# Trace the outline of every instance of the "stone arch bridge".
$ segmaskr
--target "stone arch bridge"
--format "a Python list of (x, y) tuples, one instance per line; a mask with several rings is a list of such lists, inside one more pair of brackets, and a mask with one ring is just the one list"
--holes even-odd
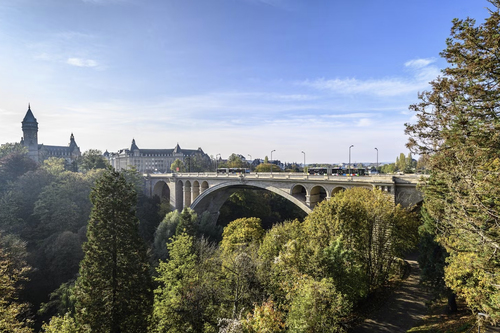
[(164, 200), (168, 200), (171, 207), (180, 211), (185, 207), (190, 207), (199, 214), (208, 210), (216, 220), (219, 214), (219, 210), (232, 193), (242, 188), (257, 189), (264, 189), (278, 194), (292, 202), (309, 214), (316, 205), (323, 200), (328, 200), (336, 193), (353, 187), (378, 188), (385, 192), (393, 198), (395, 203), (407, 207), (417, 204), (422, 200), (422, 194), (417, 190), (417, 185), (421, 176), (415, 175), (389, 176), (385, 175), (354, 177), (319, 175), (311, 175), (299, 173), (272, 173), (228, 174), (206, 173), (175, 173), (171, 174), (148, 174), (145, 178), (145, 194), (152, 197), (156, 195)]

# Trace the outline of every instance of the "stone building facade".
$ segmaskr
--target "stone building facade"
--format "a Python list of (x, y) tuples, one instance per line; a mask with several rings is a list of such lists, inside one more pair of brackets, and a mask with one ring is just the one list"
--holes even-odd
[(50, 157), (63, 158), (69, 163), (74, 162), (77, 158), (81, 156), (81, 152), (76, 142), (72, 132), (70, 136), (70, 143), (66, 146), (57, 146), (41, 144), (38, 143), (38, 123), (29, 106), (27, 112), (22, 122), (23, 137), (21, 138), (21, 142), (28, 150), (28, 156), (36, 162), (40, 163), (44, 160)]
[(124, 148), (115, 153), (105, 152), (104, 156), (108, 159), (110, 163), (116, 170), (129, 169), (134, 166), (140, 173), (167, 173), (171, 172), (171, 164), (177, 159), (181, 160), (185, 165), (186, 171), (203, 171), (210, 167), (210, 158), (201, 148), (195, 149), (181, 149), (178, 143), (173, 149), (140, 149), (133, 138), (130, 148)]

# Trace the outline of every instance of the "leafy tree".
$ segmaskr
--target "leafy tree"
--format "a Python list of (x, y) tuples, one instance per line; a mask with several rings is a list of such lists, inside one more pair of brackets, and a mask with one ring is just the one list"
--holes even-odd
[(217, 256), (215, 247), (203, 241), (198, 242), (191, 236), (184, 233), (173, 237), (172, 242), (167, 245), (169, 250), (170, 256), (169, 260), (165, 262), (161, 261), (157, 269), (158, 275), (156, 279), (159, 285), (155, 292), (154, 316), (152, 328), (152, 332), (214, 332), (217, 325), (217, 311), (223, 301), (220, 295), (221, 288), (217, 284), (221, 280), (220, 265)]
[(362, 188), (353, 188), (336, 194), (331, 200), (321, 202), (304, 221), (304, 233), (308, 243), (307, 247), (310, 255), (308, 273), (314, 276), (330, 277), (325, 260), (327, 252), (323, 251), (341, 237), (343, 250), (352, 251), (350, 255), (355, 257), (353, 265), (361, 264), (368, 288), (376, 288), (385, 282), (390, 273), (396, 257), (400, 257), (407, 251), (415, 247), (418, 239), (418, 221), (413, 214), (399, 206), (395, 206), (390, 197), (381, 191)]
[(272, 171), (275, 172), (280, 172), (282, 171), (277, 165), (269, 163), (261, 163), (263, 164), (259, 164), (255, 169), (256, 172), (270, 172), (272, 167)]
[(249, 333), (276, 333), (285, 332), (284, 314), (279, 311), (272, 300), (263, 303), (259, 306), (255, 304), (253, 312), (248, 314), (246, 319), (242, 321), (242, 325), (245, 331)]
[(227, 163), (227, 167), (232, 168), (243, 168), (247, 166), (240, 155), (233, 153), (229, 156)]
[(258, 218), (242, 218), (234, 221), (229, 224), (224, 228), (223, 235), (223, 239), (220, 246), (223, 251), (228, 252), (232, 252), (241, 247), (247, 246), (253, 242), (260, 242), (264, 235), (264, 231), (261, 226), (261, 220)]
[(407, 160), (404, 154), (405, 153), (400, 153), (399, 159), (398, 157), (396, 160), (396, 164), (397, 170), (402, 171), (400, 172), (405, 172), (407, 169)]
[(186, 170), (185, 164), (179, 159), (176, 159), (171, 165), (170, 169), (174, 172), (185, 172)]
[(351, 307), (341, 294), (336, 291), (333, 282), (327, 278), (320, 281), (316, 281), (306, 276), (299, 283), (294, 292), (287, 319), (287, 324), (289, 328), (289, 332), (305, 333), (324, 332), (345, 332), (341, 324), (342, 318), (349, 314)]
[(188, 235), (192, 236), (196, 236), (197, 230), (197, 215), (191, 208), (187, 207), (185, 207), (180, 215), (178, 224), (176, 230), (176, 234), (178, 235), (182, 233), (186, 233)]
[(440, 77), (431, 82), (431, 90), (419, 95), (419, 102), (409, 107), (418, 114), (417, 124), (406, 124), (406, 133), (410, 135), (408, 146), (415, 153), (428, 156), (428, 164), (431, 170), (431, 176), (424, 187), (425, 205), (430, 215), (436, 222), (437, 240), (449, 251), (448, 265), (445, 269), (445, 281), (457, 294), (465, 299), (471, 309), (489, 314), (492, 320), (500, 320), (500, 236), (500, 176), (500, 113), (500, 50), (497, 45), (500, 32), (500, 0), (490, 0), (493, 9), (484, 23), (477, 25), (474, 19), (454, 20), (447, 46), (441, 55), (449, 64)]
[(95, 169), (105, 169), (109, 164), (107, 160), (103, 157), (102, 151), (94, 149), (89, 149), (83, 153), (81, 157), (78, 162), (80, 169), (84, 171), (87, 171)]
[(1, 146), (0, 153), (0, 193), (7, 190), (7, 185), (15, 181), (24, 174), (37, 168), (37, 164), (27, 156), (25, 147), (18, 144), (6, 144)]
[(22, 333), (33, 332), (29, 327), (30, 321), (27, 316), (28, 310), (28, 304), (20, 302), (18, 298), (18, 293), (21, 287), (21, 283), (26, 281), (26, 275), (29, 269), (25, 261), (25, 253), (24, 244), (19, 242), (6, 239), (0, 234), (0, 240), (1, 244), (0, 249), (0, 331), (5, 332), (17, 332)]
[(155, 259), (160, 260), (164, 260), (168, 259), (168, 249), (167, 244), (171, 241), (171, 237), (175, 235), (177, 227), (179, 223), (180, 218), (180, 214), (176, 209), (175, 211), (168, 213), (160, 223), (157, 228), (154, 235), (153, 252)]
[(73, 317), (72, 318), (68, 312), (63, 316), (56, 316), (52, 317), (49, 324), (44, 324), (42, 327), (42, 332), (49, 333), (81, 333), (86, 331), (78, 326)]
[(80, 274), (75, 287), (77, 323), (94, 331), (105, 332), (143, 332), (147, 330), (152, 304), (151, 284), (145, 246), (138, 233), (138, 221), (135, 216), (136, 194), (132, 185), (127, 183), (123, 175), (111, 169), (107, 169), (97, 181), (90, 197), (93, 206), (87, 231), (88, 240), (83, 247), (85, 255), (80, 266)]
[(49, 158), (43, 161), (42, 168), (52, 174), (57, 175), (61, 174), (65, 169), (65, 161), (63, 158), (49, 157)]
[(8, 155), (15, 153), (27, 154), (29, 152), (28, 151), (27, 147), (26, 147), (20, 143), (6, 143), (1, 145), (0, 146), (0, 159)]

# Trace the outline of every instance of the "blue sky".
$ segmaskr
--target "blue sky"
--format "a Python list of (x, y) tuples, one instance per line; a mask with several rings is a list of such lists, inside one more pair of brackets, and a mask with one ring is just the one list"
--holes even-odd
[(177, 142), (183, 148), (202, 148), (210, 155), (221, 153), (224, 159), (233, 152), (263, 158), (274, 149), (273, 159), (303, 162), (302, 150), (306, 152), (307, 163), (348, 161), (348, 147), (352, 144), (352, 162), (375, 162), (377, 146), (380, 161), (393, 161), (405, 149), (404, 123), (414, 121), (407, 105), (417, 102), (417, 93), (429, 88), (428, 84), (447, 65), (439, 56), (449, 35), (452, 18), (475, 17), (480, 24), (487, 15), (487, 0), (152, 0), (1, 0), (0, 5), (0, 143), (20, 141), (21, 123), (29, 103), (39, 123), (39, 144), (66, 145), (72, 132), (82, 150), (93, 149), (113, 151), (130, 146), (133, 137), (140, 148), (173, 148)]

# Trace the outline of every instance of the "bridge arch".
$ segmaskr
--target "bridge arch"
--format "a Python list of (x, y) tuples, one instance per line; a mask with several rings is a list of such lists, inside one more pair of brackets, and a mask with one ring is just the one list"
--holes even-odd
[(159, 181), (154, 185), (153, 192), (153, 196), (157, 196), (161, 199), (159, 200), (166, 200), (170, 201), (170, 188), (166, 182), (164, 181)]
[(184, 205), (185, 207), (190, 206), (192, 201), (191, 198), (192, 189), (191, 182), (188, 180), (186, 180), (184, 184)]
[(340, 192), (342, 192), (346, 190), (346, 188), (342, 186), (338, 186), (334, 188), (331, 193), (331, 197), (332, 197), (336, 194)]
[(184, 195), (183, 191), (184, 187), (184, 184), (182, 180), (178, 180), (176, 183), (175, 190), (175, 207), (178, 211), (182, 211), (182, 210), (184, 206)]
[(292, 186), (290, 195), (291, 194), (294, 197), (298, 199), (303, 202), (306, 202), (307, 192), (306, 188), (304, 185), (300, 184), (296, 184)]
[(199, 193), (202, 193), (208, 189), (209, 187), (209, 185), (207, 181), (203, 181), (201, 184), (201, 192)]
[(218, 219), (219, 211), (222, 206), (233, 193), (241, 189), (264, 189), (282, 196), (296, 205), (308, 214), (313, 210), (306, 205), (307, 204), (290, 194), (273, 186), (267, 186), (259, 183), (245, 184), (233, 182), (224, 182), (213, 186), (204, 191), (195, 199), (191, 205), (191, 208), (199, 214), (203, 213), (205, 211), (209, 211), (215, 220)]
[(324, 187), (320, 185), (316, 185), (311, 189), (309, 194), (310, 204), (311, 208), (313, 208), (322, 201), (328, 197), (329, 197), (328, 193)]

